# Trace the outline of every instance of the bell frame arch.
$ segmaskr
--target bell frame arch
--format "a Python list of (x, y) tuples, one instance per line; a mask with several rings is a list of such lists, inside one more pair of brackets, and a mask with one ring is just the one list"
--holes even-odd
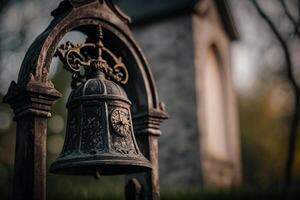
[[(130, 65), (131, 77), (132, 84), (128, 87), (124, 88), (128, 96), (137, 109), (133, 114), (133, 120), (135, 132), (140, 148), (144, 155), (151, 161), (153, 171), (142, 174), (130, 176), (126, 176), (126, 198), (129, 199), (133, 196), (140, 195), (145, 199), (159, 199), (158, 149), (157, 140), (160, 134), (160, 125), (167, 117), (164, 106), (159, 100), (156, 86), (151, 71), (141, 50), (135, 42), (128, 26), (130, 19), (126, 16), (108, 0), (92, 0), (88, 1), (72, 0), (63, 0), (57, 9), (52, 12), (53, 20), (43, 33), (39, 35), (30, 47), (25, 56), (19, 74), (17, 83), (13, 81), (10, 86), (7, 94), (4, 99), (4, 103), (9, 103), (14, 110), (17, 127), (17, 133), (13, 199), (37, 199), (42, 200), (46, 199), (46, 150), (47, 118), (52, 117), (50, 112), (52, 103), (62, 96), (55, 88), (52, 82), (48, 78), (51, 62), (57, 46), (64, 35), (73, 30), (77, 30), (88, 35), (94, 35), (86, 26), (95, 26), (100, 25), (106, 28), (118, 37), (128, 48), (133, 56), (136, 65)], [(138, 192), (136, 189), (138, 184), (141, 186)]]

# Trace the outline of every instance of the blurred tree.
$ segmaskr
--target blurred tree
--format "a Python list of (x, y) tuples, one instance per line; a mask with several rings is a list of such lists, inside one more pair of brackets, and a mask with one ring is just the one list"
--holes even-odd
[(285, 1), (279, 0), (279, 2), (284, 12), (285, 16), (293, 26), (293, 32), (287, 33), (287, 36), (279, 30), (278, 26), (260, 5), (256, 0), (251, 0), (254, 6), (259, 14), (265, 21), (268, 25), (278, 41), (281, 48), (284, 54), (285, 63), (284, 68), (284, 72), (282, 75), (289, 83), (292, 87), (294, 95), (294, 105), (293, 114), (290, 126), (289, 135), (289, 140), (287, 157), (285, 173), (285, 182), (286, 186), (290, 186), (292, 182), (292, 175), (293, 165), (295, 157), (295, 150), (298, 128), (299, 128), (300, 106), (300, 90), (294, 70), (295, 66), (292, 60), (292, 57), (289, 40), (292, 36), (300, 39), (300, 30), (299, 32), (300, 24), (300, 1), (294, 0), (292, 4), (298, 4), (298, 19), (295, 19), (291, 12), (289, 10), (287, 5)]

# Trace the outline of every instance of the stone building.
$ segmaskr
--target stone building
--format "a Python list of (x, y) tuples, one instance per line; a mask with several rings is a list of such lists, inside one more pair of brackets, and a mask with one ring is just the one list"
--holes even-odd
[(230, 187), (239, 184), (241, 180), (240, 139), (238, 127), (237, 107), (235, 93), (232, 81), (230, 48), (231, 42), (238, 39), (238, 33), (235, 26), (228, 2), (223, 0), (116, 0), (116, 2), (123, 11), (131, 17), (135, 36), (142, 48), (154, 73), (161, 99), (165, 102), (170, 118), (162, 127), (163, 134), (160, 138), (159, 151), (161, 186), (166, 187), (189, 187), (193, 186), (216, 187)]

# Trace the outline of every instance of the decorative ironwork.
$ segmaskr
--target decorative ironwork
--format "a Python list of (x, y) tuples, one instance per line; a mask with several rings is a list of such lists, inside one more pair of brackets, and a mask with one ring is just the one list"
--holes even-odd
[[(52, 12), (53, 19), (49, 25), (33, 42), (27, 52), (21, 66), (17, 82), (12, 82), (6, 95), (3, 100), (13, 108), (17, 125), (17, 132), (16, 136), (17, 146), (15, 154), (16, 160), (15, 164), (13, 200), (37, 199), (46, 200), (46, 179), (47, 171), (46, 158), (47, 118), (51, 117), (50, 108), (54, 101), (63, 96), (56, 90), (49, 77), (52, 58), (56, 50), (56, 55), (63, 59), (69, 49), (73, 50), (78, 49), (75, 58), (84, 63), (91, 59), (98, 60), (98, 52), (103, 52), (105, 59), (109, 61), (108, 66), (115, 72), (116, 59), (120, 59), (114, 53), (115, 59), (106, 56), (108, 52), (99, 47), (97, 40), (93, 36), (95, 30), (103, 21), (107, 22), (105, 26), (109, 29), (108, 33), (115, 36), (111, 44), (115, 48), (126, 45), (122, 52), (126, 53), (126, 62), (130, 63), (130, 83), (125, 87), (128, 99), (131, 99), (134, 112), (134, 123), (131, 121), (131, 133), (126, 137), (121, 137), (112, 129), (109, 117), (115, 106), (107, 107), (109, 112), (99, 111), (95, 107), (107, 108), (104, 106), (98, 105), (101, 95), (93, 101), (84, 102), (89, 106), (95, 106), (83, 111), (81, 106), (75, 106), (83, 99), (79, 99), (69, 109), (71, 115), (68, 120), (68, 131), (81, 133), (90, 137), (90, 130), (96, 130), (107, 129), (111, 132), (110, 137), (106, 136), (100, 139), (111, 140), (111, 147), (102, 144), (97, 140), (88, 143), (80, 139), (81, 135), (77, 134), (75, 138), (66, 136), (66, 147), (62, 156), (70, 158), (79, 155), (81, 151), (71, 151), (78, 147), (82, 147), (82, 153), (95, 159), (100, 152), (107, 153), (104, 149), (110, 148), (111, 155), (121, 157), (128, 161), (130, 157), (139, 165), (145, 165), (137, 155), (142, 155), (135, 149), (138, 145), (134, 142), (133, 123), (135, 134), (139, 137), (138, 144), (144, 155), (151, 160), (151, 170), (142, 174), (126, 175), (126, 185), (130, 179), (129, 186), (133, 178), (142, 185), (141, 199), (159, 200), (158, 146), (157, 140), (160, 134), (160, 125), (167, 115), (160, 103), (156, 86), (150, 69), (141, 50), (137, 45), (131, 33), (129, 26), (130, 18), (123, 13), (109, 0), (63, 0), (57, 9)], [(94, 43), (84, 48), (70, 43), (60, 52), (54, 48), (63, 37), (73, 29), (94, 38), (85, 43)], [(81, 120), (87, 113), (91, 116), (103, 114), (104, 120), (109, 123), (104, 128), (88, 117), (86, 121)], [(78, 72), (73, 72), (73, 89), (80, 80), (84, 83), (88, 77), (76, 70)], [(137, 197), (138, 191), (126, 186), (126, 199), (133, 199), (132, 196)], [(117, 67), (123, 74), (122, 78), (123, 85), (128, 79), (127, 67)], [(117, 105), (130, 111), (129, 105), (125, 106), (119, 104), (125, 100), (121, 97), (119, 103), (108, 102), (113, 99), (107, 99), (107, 105)], [(92, 167), (94, 175), (99, 176), (99, 172)], [(107, 93), (114, 84), (106, 85)], [(94, 137), (98, 137), (103, 132), (97, 132)], [(91, 171), (79, 169), (80, 172), (89, 172)], [(77, 63), (78, 67), (82, 69), (83, 65)], [(89, 72), (90, 65), (84, 67)], [(97, 90), (102, 95), (102, 87)], [(125, 169), (118, 166), (114, 170)], [(105, 75), (107, 79), (114, 77)], [(127, 169), (133, 169), (131, 164)], [(78, 91), (77, 96), (83, 94)], [(111, 166), (104, 169), (111, 170)], [(18, 101), (23, 98), (27, 101)], [(122, 152), (118, 151), (125, 146)], [(88, 50), (88, 54), (82, 53)], [(89, 90), (95, 88), (91, 86)], [(70, 169), (66, 170), (71, 173)]]
[[(75, 45), (68, 41), (66, 44), (62, 44), (56, 51), (55, 56), (59, 57), (63, 63), (65, 68), (69, 71), (73, 73), (73, 77), (72, 88), (75, 88), (79, 82), (80, 83), (84, 82), (84, 78), (94, 71), (99, 71), (103, 72), (108, 80), (112, 80), (116, 82), (121, 84), (125, 84), (128, 82), (129, 76), (127, 68), (123, 62), (122, 57), (117, 57), (114, 53), (104, 46), (103, 41), (103, 33), (102, 28), (103, 27), (99, 26), (99, 32), (97, 36), (98, 40), (96, 44), (92, 43), (77, 44)], [(80, 74), (81, 68), (85, 68), (85, 75)], [(105, 54), (110, 58), (109, 61), (102, 56)], [(88, 52), (93, 52), (95, 56), (91, 57), (92, 54)]]

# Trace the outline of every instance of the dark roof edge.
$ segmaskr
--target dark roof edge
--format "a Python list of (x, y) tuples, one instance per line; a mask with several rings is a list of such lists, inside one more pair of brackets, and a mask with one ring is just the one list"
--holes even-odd
[(136, 28), (145, 26), (149, 24), (158, 22), (171, 18), (190, 13), (193, 11), (195, 4), (189, 4), (178, 8), (174, 8), (169, 10), (166, 12), (161, 13), (153, 15), (145, 15), (137, 19), (132, 21), (131, 26), (131, 27)]
[[(134, 28), (142, 27), (152, 23), (154, 23), (174, 17), (182, 15), (191, 13), (194, 11), (197, 1), (190, 1), (190, 3), (177, 7), (170, 9), (166, 12), (159, 13), (154, 15), (148, 14), (150, 15), (145, 15), (137, 19), (132, 21), (131, 27)], [(231, 8), (229, 3), (228, 0), (214, 0), (217, 8), (219, 12), (222, 23), (224, 28), (230, 39), (230, 40), (234, 41), (239, 39), (240, 37), (238, 30), (235, 24), (235, 22), (233, 16), (231, 12)]]
[(227, 33), (229, 37), (232, 41), (238, 40), (240, 39), (240, 35), (235, 23), (235, 21), (231, 11), (232, 9), (228, 1), (229, 0), (215, 0), (215, 3), (218, 10), (221, 16), (220, 16), (223, 23), (223, 26)]

